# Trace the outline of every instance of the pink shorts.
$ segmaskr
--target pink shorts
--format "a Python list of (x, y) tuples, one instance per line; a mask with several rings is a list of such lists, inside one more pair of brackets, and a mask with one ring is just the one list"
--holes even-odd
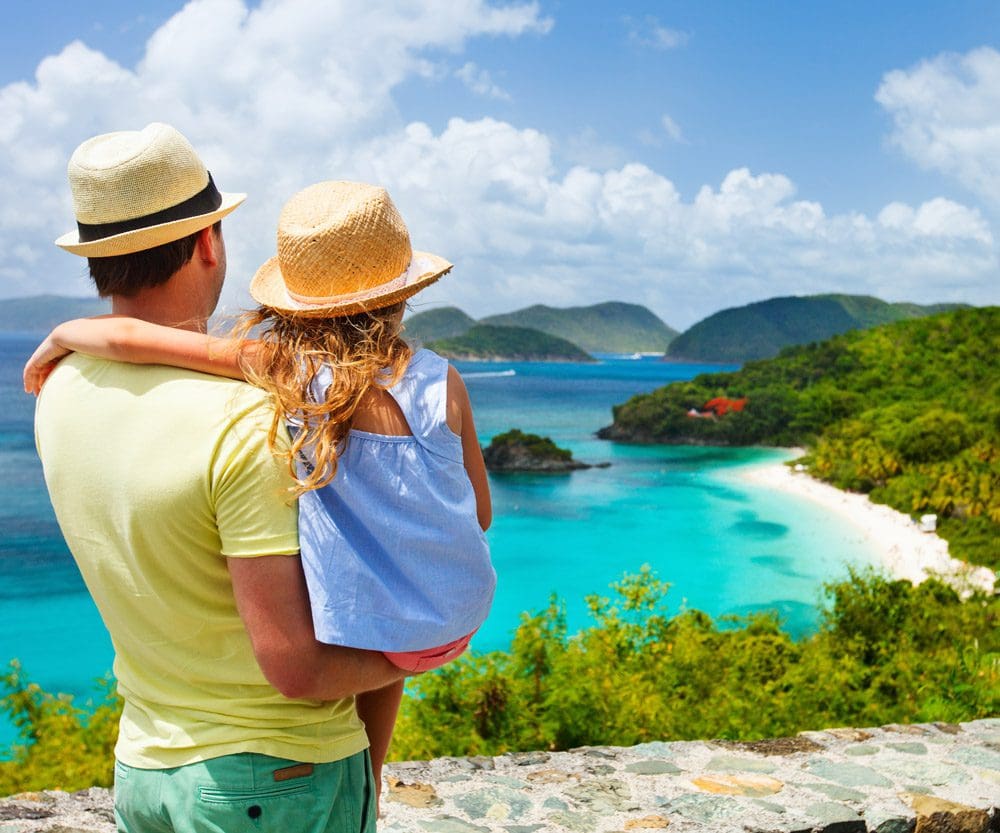
[(439, 667), (461, 655), (466, 649), (475, 631), (456, 640), (440, 646), (423, 650), (408, 652), (383, 652), (385, 657), (396, 666), (406, 671), (421, 672), (431, 670)]

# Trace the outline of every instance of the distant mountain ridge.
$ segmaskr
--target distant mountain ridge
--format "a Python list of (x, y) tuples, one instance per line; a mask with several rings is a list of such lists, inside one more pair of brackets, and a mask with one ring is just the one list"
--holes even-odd
[(459, 337), (463, 335), (476, 325), (477, 321), (458, 308), (449, 306), (429, 310), (415, 314), (404, 321), (404, 336), (407, 340), (423, 344), (435, 340)]
[(939, 304), (922, 306), (910, 303), (889, 303), (873, 297), (839, 294), (778, 297), (740, 307), (724, 309), (704, 319), (676, 337), (667, 350), (668, 357), (685, 360), (739, 363), (776, 356), (784, 347), (820, 341), (850, 330), (867, 329), (879, 325), (967, 307), (961, 304)]
[(0, 303), (0, 332), (46, 333), (59, 323), (73, 318), (88, 317), (110, 313), (111, 309), (110, 301), (94, 297), (71, 297), (52, 295), (40, 295), (36, 296), (3, 299)]
[(605, 352), (609, 353), (664, 352), (677, 331), (668, 326), (647, 308), (640, 305), (617, 302), (608, 302), (589, 306), (559, 309), (542, 305), (536, 305), (505, 314), (489, 316), (477, 322), (457, 307), (444, 307), (414, 314), (404, 321), (406, 339), (425, 345), (437, 340), (459, 338), (466, 335), (476, 324), (494, 327), (518, 328), (537, 332), (569, 342), (586, 353)]
[(429, 341), (425, 346), (450, 359), (480, 361), (500, 360), (521, 361), (556, 361), (589, 362), (595, 361), (590, 355), (571, 342), (536, 330), (526, 328), (478, 324), (462, 335), (454, 338)]
[(480, 320), (482, 324), (523, 327), (538, 330), (569, 341), (588, 352), (630, 353), (639, 352), (665, 352), (678, 333), (644, 306), (619, 302), (607, 302), (589, 306), (563, 308), (535, 305), (509, 313), (489, 316)]
[[(963, 304), (939, 304), (889, 303), (870, 296), (828, 294), (780, 297), (715, 312), (679, 335), (648, 309), (640, 305), (615, 302), (560, 309), (538, 304), (505, 314), (489, 316), (478, 322), (457, 307), (436, 308), (410, 316), (404, 321), (406, 338), (419, 345), (447, 339), (461, 339), (479, 324), (496, 328), (512, 327), (566, 341), (584, 353), (615, 353), (666, 352), (668, 359), (737, 363), (775, 356), (785, 347), (819, 341), (847, 331), (969, 307)], [(104, 299), (42, 295), (4, 299), (0, 305), (0, 332), (45, 333), (64, 320), (110, 313), (110, 302)], [(518, 346), (509, 334), (479, 333), (476, 344), (457, 345), (471, 353), (504, 344), (521, 357), (538, 348), (565, 359), (572, 353), (564, 345), (542, 344), (534, 335), (525, 336), (532, 344)]]

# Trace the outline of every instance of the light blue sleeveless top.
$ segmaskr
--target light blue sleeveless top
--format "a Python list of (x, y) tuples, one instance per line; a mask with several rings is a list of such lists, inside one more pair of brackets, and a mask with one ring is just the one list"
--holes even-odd
[[(447, 361), (426, 349), (415, 352), (403, 377), (389, 391), (404, 415), (414, 436), (388, 436), (352, 430), (340, 457), (335, 478), (326, 487), (305, 493), (299, 500), (300, 544), (317, 639), (321, 642), (382, 651), (414, 651), (440, 646), (474, 631), (485, 620), (491, 605), (496, 581), (487, 542), (477, 520), (475, 495), (464, 467), (461, 440), (446, 424)], [(316, 376), (314, 391), (320, 398), (332, 379), (329, 367)]]

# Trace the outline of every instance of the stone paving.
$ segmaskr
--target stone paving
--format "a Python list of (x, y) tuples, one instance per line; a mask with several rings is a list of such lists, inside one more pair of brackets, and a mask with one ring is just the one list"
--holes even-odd
[[(1000, 833), (1000, 718), (960, 724), (897, 725), (871, 729), (835, 729), (749, 743), (714, 741), (649, 743), (629, 748), (594, 747), (559, 753), (515, 753), (494, 758), (451, 758), (387, 765), (379, 833), (535, 833), (539, 831), (595, 833), (670, 829), (671, 833), (963, 833)], [(94, 789), (71, 795), (48, 792), (0, 800), (0, 833), (111, 833), (110, 793)]]

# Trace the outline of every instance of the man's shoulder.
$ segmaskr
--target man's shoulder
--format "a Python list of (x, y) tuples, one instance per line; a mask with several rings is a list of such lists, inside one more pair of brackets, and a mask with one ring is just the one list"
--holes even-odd
[(259, 412), (269, 417), (273, 412), (270, 396), (262, 390), (245, 382), (188, 370), (159, 365), (133, 365), (73, 354), (60, 363), (43, 387), (39, 410), (43, 412), (46, 400), (63, 400), (63, 404), (75, 403), (76, 407), (166, 409), (177, 414), (179, 419), (196, 419), (199, 414), (204, 418), (228, 420)]

